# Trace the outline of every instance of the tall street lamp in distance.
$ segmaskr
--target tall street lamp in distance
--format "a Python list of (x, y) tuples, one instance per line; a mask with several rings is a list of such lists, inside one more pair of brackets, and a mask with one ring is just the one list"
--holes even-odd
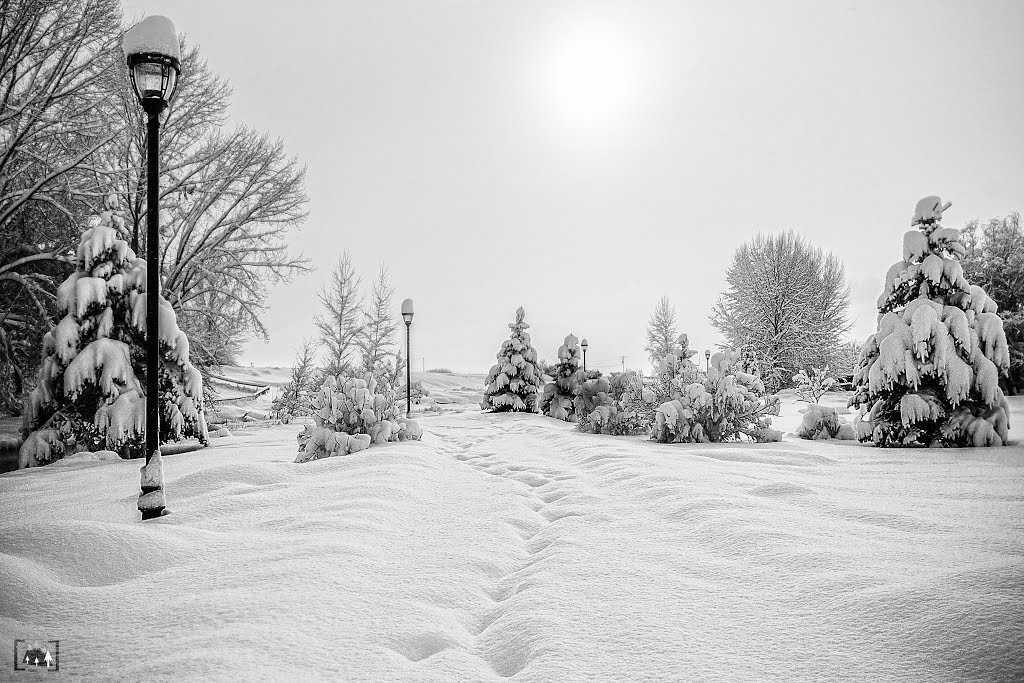
[(710, 350), (705, 350), (704, 354), (706, 359), (706, 374), (709, 370), (709, 364), (710, 354), (711, 356)]
[(588, 342), (585, 337), (580, 344), (582, 350), (583, 356), (583, 369), (586, 373), (586, 355), (588, 347)]
[(173, 23), (164, 16), (150, 16), (126, 32), (123, 38), (123, 48), (127, 61), (129, 79), (140, 103), (147, 115), (147, 162), (146, 321), (147, 355), (146, 368), (146, 465), (142, 468), (141, 489), (138, 506), (144, 520), (161, 516), (166, 512), (159, 438), (160, 408), (158, 376), (159, 358), (159, 268), (159, 116), (173, 95), (180, 72), (179, 44)]
[(412, 299), (406, 299), (402, 302), (401, 309), (401, 313), (407, 329), (407, 418), (411, 413), (411, 367), (410, 344), (410, 330), (414, 312)]

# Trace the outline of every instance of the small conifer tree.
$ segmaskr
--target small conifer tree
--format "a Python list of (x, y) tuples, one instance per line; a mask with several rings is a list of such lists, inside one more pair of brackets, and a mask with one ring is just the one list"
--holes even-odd
[(889, 269), (878, 305), (878, 331), (864, 342), (855, 378), (855, 393), (848, 404), (859, 409), (855, 427), (859, 439), (880, 446), (984, 446), (1005, 444), (1008, 430), (1008, 408), (998, 382), (1000, 373), (1006, 373), (1009, 366), (1007, 342), (995, 303), (980, 286), (971, 285), (964, 277), (960, 259), (965, 252), (959, 229), (941, 227), (940, 220), (949, 203), (943, 206), (939, 197), (931, 196), (920, 200), (903, 243), (903, 258)]
[(508, 325), (512, 332), (510, 338), (503, 343), (501, 349), (496, 356), (499, 362), (492, 367), (485, 382), (485, 396), (480, 406), (485, 410), (501, 411), (537, 412), (537, 398), (542, 386), (542, 378), (540, 369), (537, 365), (537, 351), (532, 347), (530, 336), (526, 330), (530, 327), (525, 321), (525, 310), (521, 307), (516, 310), (516, 320)]
[[(58, 312), (64, 315), (56, 327), (45, 335), (38, 384), (30, 396), (24, 418), (27, 437), (20, 450), (19, 467), (42, 465), (77, 451), (114, 450), (127, 457), (142, 457), (145, 449), (146, 315), (146, 263), (129, 248), (123, 217), (117, 215), (118, 197), (110, 194), (96, 224), (83, 233), (77, 252), (76, 269), (58, 289)], [(160, 351), (159, 379), (161, 412), (160, 435), (161, 443), (192, 436), (207, 442), (201, 373), (189, 362), (189, 344), (185, 333), (178, 328), (175, 313), (166, 299), (159, 297)]]
[(553, 381), (545, 386), (541, 404), (542, 413), (560, 420), (576, 422), (576, 416), (574, 402), (579, 384), (583, 379), (581, 367), (580, 347), (576, 336), (570, 333), (558, 350), (558, 361), (552, 369)]

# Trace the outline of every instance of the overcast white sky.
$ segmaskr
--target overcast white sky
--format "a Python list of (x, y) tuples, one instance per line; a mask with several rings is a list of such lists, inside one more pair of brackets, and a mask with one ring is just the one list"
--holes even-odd
[(952, 201), (947, 227), (1024, 208), (1024, 1), (687, 2), (477, 1), (125, 0), (128, 17), (163, 14), (201, 48), (211, 67), (234, 84), (233, 119), (279, 136), (308, 167), (309, 221), (289, 240), (318, 270), (272, 292), (266, 320), (272, 339), (250, 343), (242, 360), (260, 365), (288, 365), (301, 338), (312, 335), (317, 292), (345, 247), (368, 282), (381, 261), (389, 267), (400, 299), (415, 299), (414, 365), (486, 372), (520, 304), (525, 307), (538, 354), (550, 361), (567, 333), (589, 338), (588, 367), (646, 366), (643, 335), (648, 317), (661, 295), (670, 297), (694, 346), (703, 349), (722, 341), (707, 320), (735, 248), (756, 233), (792, 228), (844, 259), (852, 291), (853, 337), (860, 341), (875, 330), (875, 300), (889, 264), (897, 260), (916, 200), (931, 193)]

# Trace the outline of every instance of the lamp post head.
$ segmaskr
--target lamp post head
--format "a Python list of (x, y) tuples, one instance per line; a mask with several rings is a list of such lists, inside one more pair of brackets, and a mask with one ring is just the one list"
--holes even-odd
[(147, 18), (124, 33), (123, 50), (126, 56), (130, 81), (141, 105), (151, 103), (162, 109), (172, 97), (175, 90), (180, 72), (180, 52), (177, 36), (172, 22), (165, 17), (153, 15)]
[(580, 345), (584, 352), (585, 351), (586, 351), (588, 347), (588, 342), (586, 338), (585, 338), (581, 341)]
[(711, 354), (710, 351), (711, 350), (705, 350), (705, 354), (706, 359), (709, 359)]
[(401, 309), (401, 314), (407, 326), (411, 324), (414, 314), (413, 303), (413, 299), (406, 299), (402, 302)]

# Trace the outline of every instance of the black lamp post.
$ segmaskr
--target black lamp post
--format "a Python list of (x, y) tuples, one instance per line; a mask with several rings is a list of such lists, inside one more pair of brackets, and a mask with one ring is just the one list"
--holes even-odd
[(705, 350), (704, 354), (706, 359), (706, 374), (709, 370), (709, 364), (710, 354), (711, 356), (710, 350)]
[(583, 369), (586, 373), (586, 355), (588, 347), (588, 342), (585, 337), (580, 344), (582, 350), (583, 356)]
[(146, 466), (142, 468), (142, 490), (138, 505), (144, 520), (165, 515), (165, 506), (159, 436), (160, 410), (158, 377), (159, 355), (159, 223), (159, 116), (173, 95), (180, 70), (180, 56), (177, 37), (172, 21), (162, 16), (150, 16), (125, 33), (123, 46), (127, 59), (129, 78), (140, 103), (147, 115), (147, 231), (146, 254), (147, 271), (146, 290), (147, 301), (146, 334), (147, 341), (146, 384)]
[(407, 418), (411, 413), (411, 367), (410, 344), (410, 329), (414, 314), (413, 307), (413, 299), (405, 299), (401, 306), (401, 313), (407, 329)]

